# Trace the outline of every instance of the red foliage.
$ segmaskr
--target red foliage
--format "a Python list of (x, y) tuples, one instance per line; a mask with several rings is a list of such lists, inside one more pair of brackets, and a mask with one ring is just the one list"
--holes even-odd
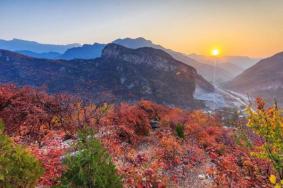
[(166, 163), (168, 167), (179, 164), (181, 159), (179, 158), (183, 155), (184, 149), (185, 148), (182, 148), (180, 144), (176, 138), (174, 136), (168, 135), (169, 136), (164, 136), (160, 141), (160, 149), (158, 150), (158, 154), (163, 158)]
[(29, 87), (17, 88), (13, 85), (4, 85), (0, 87), (0, 118), (4, 120), (5, 124), (5, 131), (8, 135), (20, 137), (23, 140), (29, 142), (41, 142), (45, 135), (51, 130), (64, 130), (68, 134), (73, 134), (75, 128), (69, 118), (72, 112), (72, 103), (70, 103), (71, 98), (65, 95), (60, 95), (52, 96), (38, 90)]
[(44, 147), (40, 148), (36, 145), (28, 146), (31, 151), (35, 156), (42, 164), (45, 170), (44, 174), (40, 179), (38, 184), (43, 186), (47, 186), (49, 187), (56, 184), (59, 179), (60, 178), (63, 171), (63, 167), (61, 162), (61, 158), (63, 155), (65, 150), (64, 146), (62, 142), (62, 134), (57, 134), (60, 132), (50, 132), (46, 138), (50, 138), (44, 141)]
[[(0, 117), (5, 121), (7, 133), (17, 141), (26, 144), (39, 142), (41, 144), (29, 146), (31, 150), (42, 163), (46, 171), (40, 181), (41, 185), (50, 186), (56, 184), (56, 179), (60, 177), (62, 170), (60, 158), (63, 154), (62, 142), (66, 136), (75, 134), (76, 129), (86, 124), (96, 129), (96, 136), (110, 153), (119, 173), (122, 175), (125, 187), (160, 187), (170, 184), (178, 186), (185, 185), (190, 186), (190, 177), (197, 177), (200, 173), (204, 173), (211, 178), (211, 186), (224, 187), (261, 187), (268, 186), (267, 178), (270, 172), (270, 164), (265, 161), (252, 157), (247, 149), (237, 145), (233, 137), (234, 133), (233, 129), (224, 129), (217, 119), (200, 111), (188, 112), (180, 109), (170, 108), (144, 100), (134, 104), (121, 104), (113, 107), (105, 105), (101, 106), (85, 105), (79, 102), (75, 102), (69, 97), (62, 95), (50, 96), (43, 92), (29, 88), (17, 88), (12, 85), (0, 86)], [(177, 137), (175, 128), (178, 123), (184, 126), (184, 138)], [(202, 180), (195, 179), (202, 187)], [(158, 126), (152, 126), (153, 120)], [(259, 140), (252, 137), (251, 140)]]
[(138, 105), (130, 105), (123, 103), (122, 104), (116, 107), (114, 111), (111, 115), (113, 117), (109, 117), (113, 122), (116, 126), (117, 131), (117, 135), (120, 139), (122, 141), (129, 142), (127, 143), (135, 144), (141, 141), (141, 138), (148, 135), (150, 130), (150, 120), (148, 114)]
[[(137, 185), (147, 187), (161, 183), (172, 183), (176, 185), (182, 185), (189, 178), (183, 174), (193, 170), (197, 174), (200, 168), (207, 168), (208, 174), (213, 180), (213, 184), (222, 187), (228, 186), (236, 187), (240, 185), (243, 187), (264, 186), (268, 185), (266, 178), (268, 175), (269, 164), (264, 161), (251, 157), (248, 150), (237, 145), (233, 139), (233, 129), (224, 129), (219, 121), (215, 118), (200, 111), (187, 112), (180, 109), (168, 108), (146, 101), (142, 101), (133, 105), (125, 104), (120, 105), (103, 118), (103, 123), (98, 126), (98, 131), (102, 136), (100, 138), (104, 145), (112, 155), (119, 172), (123, 175), (125, 185)], [(181, 123), (184, 127), (185, 135), (185, 139), (180, 139), (176, 136), (174, 127), (177, 123)], [(154, 129), (150, 127), (151, 120), (157, 120), (160, 128)], [(106, 135), (105, 127), (109, 131)]]

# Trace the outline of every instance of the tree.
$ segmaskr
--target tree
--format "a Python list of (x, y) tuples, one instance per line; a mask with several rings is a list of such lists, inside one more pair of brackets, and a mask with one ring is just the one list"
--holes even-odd
[[(265, 106), (265, 102), (261, 98), (257, 98), (257, 109), (253, 110), (250, 106), (248, 109), (249, 119), (248, 126), (250, 127), (259, 135), (265, 140), (258, 149), (258, 152), (255, 153), (256, 157), (263, 158), (270, 160), (277, 174), (281, 181), (283, 180), (283, 122), (282, 111), (278, 107), (276, 103), (271, 107), (266, 109)], [(274, 174), (269, 178), (273, 181), (270, 182), (276, 184), (276, 178), (274, 182)], [(277, 188), (279, 185), (277, 183)]]
[(68, 155), (63, 162), (67, 169), (63, 174), (61, 178), (61, 187), (99, 188), (118, 188), (122, 187), (121, 178), (117, 174), (115, 167), (111, 160), (111, 158), (107, 152), (102, 146), (96, 139), (91, 129), (85, 129), (80, 131), (77, 142), (74, 146), (75, 153)]
[(43, 169), (38, 161), (26, 150), (20, 146), (13, 143), (11, 139), (8, 136), (4, 135), (3, 130), (4, 126), (2, 122), (0, 122), (0, 187), (11, 188), (13, 187), (26, 188), (36, 187), (35, 186), (39, 178), (43, 173)]

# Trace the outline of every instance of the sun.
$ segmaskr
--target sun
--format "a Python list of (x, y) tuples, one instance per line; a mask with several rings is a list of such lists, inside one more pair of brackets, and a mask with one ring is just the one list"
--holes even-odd
[(219, 56), (220, 54), (220, 50), (217, 48), (215, 48), (211, 50), (210, 54), (213, 56)]

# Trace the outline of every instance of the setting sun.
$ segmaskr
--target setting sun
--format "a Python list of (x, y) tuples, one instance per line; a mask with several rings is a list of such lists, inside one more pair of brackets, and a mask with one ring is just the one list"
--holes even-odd
[(214, 56), (218, 56), (220, 54), (220, 50), (216, 48), (211, 50), (211, 55)]

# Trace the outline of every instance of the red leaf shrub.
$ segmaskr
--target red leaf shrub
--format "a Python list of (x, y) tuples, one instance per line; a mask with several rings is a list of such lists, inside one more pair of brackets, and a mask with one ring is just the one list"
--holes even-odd
[(71, 98), (65, 95), (49, 95), (44, 92), (28, 87), (18, 88), (13, 85), (2, 85), (0, 88), (0, 118), (4, 120), (5, 124), (5, 131), (8, 135), (21, 137), (24, 141), (31, 142), (41, 142), (45, 135), (51, 130), (63, 130), (69, 134), (73, 134), (75, 129), (70, 118), (72, 111), (72, 107)]
[(45, 139), (44, 143), (44, 147), (39, 148), (38, 145), (32, 145), (28, 147), (31, 151), (39, 161), (41, 161), (43, 167), (44, 167), (45, 171), (43, 175), (40, 179), (38, 183), (39, 185), (43, 186), (47, 186), (49, 187), (56, 184), (59, 178), (61, 177), (63, 170), (61, 158), (64, 155), (66, 147), (62, 142), (62, 134), (55, 132), (50, 132), (46, 138)]

